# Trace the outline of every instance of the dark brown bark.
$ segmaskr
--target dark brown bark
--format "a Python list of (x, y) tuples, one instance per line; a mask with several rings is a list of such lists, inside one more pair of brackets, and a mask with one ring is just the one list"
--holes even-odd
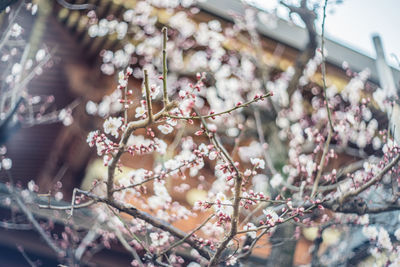
[(307, 64), (309, 60), (313, 58), (318, 45), (318, 35), (315, 28), (315, 21), (317, 17), (315, 12), (307, 7), (307, 0), (302, 0), (300, 7), (289, 5), (281, 1), (281, 3), (289, 9), (290, 14), (295, 13), (299, 15), (302, 20), (305, 24), (308, 36), (308, 42), (305, 48), (298, 55), (294, 66), (295, 72), (290, 82), (289, 83), (287, 91), (290, 98), (297, 88), (298, 86), (299, 80), (303, 73), (303, 71)]
[[(290, 100), (298, 86), (299, 80), (303, 74), (303, 71), (309, 60), (313, 58), (318, 44), (318, 35), (315, 28), (315, 21), (317, 17), (315, 12), (307, 7), (307, 0), (302, 0), (299, 7), (288, 5), (281, 1), (282, 4), (288, 8), (291, 14), (295, 13), (299, 15), (305, 24), (308, 35), (308, 42), (305, 48), (298, 55), (294, 66), (295, 72), (288, 86), (287, 91)], [(274, 234), (271, 239), (272, 247), (271, 253), (269, 257), (268, 266), (292, 266), (297, 242), (294, 238), (295, 229), (295, 225), (291, 223), (287, 223), (278, 226)], [(279, 155), (283, 155), (285, 149), (277, 137), (277, 132), (271, 131), (270, 129), (270, 134), (268, 138), (268, 143), (273, 144), (273, 148), (282, 150), (284, 151), (273, 151)], [(284, 240), (284, 245), (273, 245), (283, 241)]]
[(295, 229), (295, 225), (292, 223), (285, 223), (278, 226), (277, 227), (275, 234), (271, 237), (270, 241), (272, 248), (267, 265), (269, 267), (288, 267), (293, 265), (294, 254), (297, 241), (294, 239)]

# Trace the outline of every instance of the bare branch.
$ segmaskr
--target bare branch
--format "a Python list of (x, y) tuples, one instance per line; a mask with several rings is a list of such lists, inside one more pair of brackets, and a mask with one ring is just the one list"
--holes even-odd
[(14, 230), (30, 230), (32, 229), (32, 225), (31, 224), (27, 224), (13, 223), (0, 221), (0, 227), (7, 229)]
[[(135, 121), (128, 123), (127, 127), (120, 141), (119, 146), (117, 152), (113, 156), (111, 160), (108, 168), (107, 191), (107, 195), (109, 199), (112, 199), (113, 189), (115, 171), (118, 162), (120, 158), (125, 151), (125, 147), (131, 134), (137, 129), (147, 127), (149, 124), (149, 118), (141, 120)], [(160, 111), (153, 116), (153, 120), (155, 121), (163, 117), (165, 117), (167, 112), (177, 106), (177, 102), (171, 102)]]
[[(98, 202), (104, 203), (120, 211), (128, 214), (134, 217), (142, 220), (154, 226), (155, 227), (168, 232), (174, 236), (178, 238), (182, 239), (188, 234), (176, 228), (167, 222), (159, 219), (145, 212), (139, 210), (135, 207), (131, 205), (127, 205), (123, 203), (107, 198), (100, 197), (92, 193), (81, 190), (79, 192)], [(199, 252), (200, 255), (207, 259), (211, 258), (210, 257), (208, 252), (209, 251), (199, 245), (195, 240), (188, 239), (184, 242), (186, 243)]]
[(159, 255), (163, 255), (167, 253), (174, 248), (182, 244), (189, 238), (203, 227), (208, 221), (214, 217), (214, 214), (213, 214), (210, 216), (205, 220), (197, 227), (188, 234), (182, 239), (178, 241), (171, 245), (171, 246), (160, 253), (159, 254)]
[(322, 31), (321, 38), (321, 48), (322, 62), (321, 66), (323, 85), (323, 89), (325, 101), (326, 109), (327, 110), (329, 127), (328, 132), (328, 136), (326, 141), (324, 147), (319, 166), (318, 167), (318, 172), (316, 177), (314, 183), (311, 195), (311, 198), (315, 197), (318, 188), (320, 177), (321, 179), (322, 172), (325, 165), (326, 156), (329, 148), (329, 146), (332, 136), (334, 130), (331, 116), (331, 112), (327, 95), (326, 74), (325, 57), (324, 46), (325, 42), (324, 38), (325, 30), (326, 8), (327, 8), (328, 0), (325, 0), (323, 11)]
[(32, 213), (26, 206), (17, 192), (16, 193), (11, 185), (10, 189), (10, 193), (11, 192), (17, 204), (21, 210), (23, 212), (34, 228), (44, 240), (50, 248), (54, 251), (55, 251), (58, 256), (64, 256), (65, 254), (64, 250), (61, 249), (49, 236), (43, 229), (34, 217)]
[(168, 36), (167, 38), (167, 28), (165, 27), (164, 26), (162, 30), (163, 36), (163, 41), (162, 54), (163, 60), (162, 58), (163, 66), (163, 99), (164, 107), (166, 107), (170, 104), (169, 103), (167, 88), (167, 71), (168, 73), (167, 64), (167, 53), (166, 49)]
[(219, 245), (215, 253), (211, 258), (208, 266), (213, 266), (217, 265), (222, 253), (226, 248), (227, 244), (232, 240), (237, 233), (239, 218), (240, 200), (241, 196), (242, 182), (243, 179), (241, 174), (237, 168), (233, 160), (222, 145), (217, 137), (216, 133), (211, 133), (208, 128), (207, 124), (204, 118), (196, 111), (198, 118), (199, 116), (208, 136), (214, 143), (217, 149), (219, 149), (226, 159), (234, 169), (236, 172), (234, 189), (233, 212), (231, 222), (231, 227), (230, 232)]
[(198, 119), (205, 118), (203, 119), (211, 118), (219, 116), (226, 114), (229, 114), (234, 111), (241, 108), (247, 107), (251, 104), (258, 101), (262, 100), (265, 98), (272, 96), (272, 94), (270, 91), (268, 94), (262, 95), (242, 104), (239, 104), (232, 108), (231, 109), (216, 113), (202, 116), (198, 114), (197, 116), (192, 116), (184, 117), (182, 116), (168, 115), (168, 117), (178, 119), (189, 120)]
[(350, 191), (343, 195), (339, 200), (340, 205), (342, 205), (348, 198), (359, 195), (361, 193), (382, 179), (387, 172), (388, 172), (399, 162), (400, 158), (400, 154), (397, 154), (394, 159), (380, 171), (380, 172), (367, 182), (362, 185), (358, 188), (352, 191)]
[(146, 95), (146, 100), (148, 116), (148, 124), (152, 123), (153, 121), (153, 116), (152, 105), (151, 94), (149, 86), (148, 76), (148, 72), (145, 68), (144, 73), (144, 84)]
[(58, 3), (65, 8), (72, 10), (80, 10), (91, 9), (95, 9), (96, 7), (95, 5), (91, 4), (71, 4), (69, 3), (65, 0), (57, 0)]
[(295, 68), (295, 72), (292, 78), (289, 83), (287, 91), (290, 99), (293, 94), (297, 88), (299, 80), (303, 73), (303, 71), (307, 64), (309, 60), (314, 57), (318, 42), (317, 39), (318, 35), (316, 31), (314, 23), (316, 19), (316, 15), (313, 11), (308, 9), (306, 3), (308, 1), (302, 1), (300, 7), (293, 6), (288, 4), (283, 1), (280, 1), (281, 4), (288, 8), (290, 13), (297, 13), (303, 21), (306, 27), (308, 34), (308, 42), (304, 50), (301, 51), (296, 60), (294, 68)]

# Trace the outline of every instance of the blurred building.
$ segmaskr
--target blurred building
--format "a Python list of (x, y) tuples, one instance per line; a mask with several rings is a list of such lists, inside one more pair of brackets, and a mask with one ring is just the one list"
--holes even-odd
[[(45, 44), (47, 50), (53, 54), (51, 62), (44, 70), (43, 74), (32, 81), (28, 86), (30, 95), (55, 96), (55, 109), (62, 109), (72, 103), (77, 103), (73, 110), (74, 123), (65, 127), (60, 123), (42, 125), (14, 130), (5, 143), (8, 150), (7, 156), (13, 159), (12, 175), (24, 187), (32, 178), (39, 186), (40, 192), (44, 193), (55, 190), (54, 185), (61, 180), (64, 199), (70, 200), (73, 187), (79, 187), (95, 176), (98, 162), (93, 161), (97, 153), (86, 144), (87, 133), (103, 124), (101, 119), (86, 114), (85, 105), (88, 100), (99, 101), (117, 87), (114, 76), (104, 76), (100, 71), (100, 60), (99, 55), (103, 49), (117, 49), (121, 45), (116, 35), (110, 35), (92, 39), (88, 33), (88, 23), (87, 10), (72, 10), (60, 5), (56, 1), (46, 0), (38, 0), (39, 10), (36, 16), (31, 16), (22, 12), (17, 21), (24, 29), (26, 38), (29, 42), (31, 56)], [(282, 71), (293, 65), (298, 54), (307, 44), (307, 33), (305, 29), (278, 18), (274, 27), (269, 27), (258, 20), (257, 29), (262, 37), (262, 61), (272, 62), (277, 71)], [(380, 85), (380, 81), (375, 59), (369, 57), (331, 40), (326, 40), (328, 70), (328, 79), (339, 88), (343, 88), (349, 81), (349, 77), (342, 68), (342, 63), (347, 61), (351, 70), (359, 72), (366, 68), (371, 71), (370, 82), (372, 86)], [(15, 244), (23, 246), (28, 253), (42, 259), (46, 266), (56, 266), (55, 258), (44, 243), (35, 241), (38, 237), (33, 231), (1, 230), (0, 239), (0, 261), (8, 266), (23, 266), (25, 261), (20, 255)], [(194, 18), (199, 21), (220, 20), (224, 26), (233, 22), (232, 11), (242, 15), (245, 10), (240, 0), (210, 0), (199, 3), (200, 11)], [(95, 0), (85, 1), (75, 0), (68, 3), (77, 4), (88, 2), (96, 6), (97, 18), (106, 18), (111, 14), (118, 19), (128, 8), (134, 8), (136, 1), (110, 0)], [(110, 251), (101, 252), (96, 261), (100, 266), (123, 266), (130, 257), (121, 247), (115, 247)], [(310, 262), (309, 247), (312, 242), (303, 237), (299, 242), (295, 257), (295, 264), (306, 264)], [(151, 169), (152, 157), (139, 157), (130, 167), (147, 166)], [(234, 44), (226, 44), (238, 49), (252, 49), (250, 43), (239, 41)], [(193, 229), (197, 221), (192, 220), (178, 226), (186, 230)], [(4, 30), (7, 24), (7, 15), (3, 12), (0, 16), (0, 30)], [(265, 248), (258, 250), (254, 259), (262, 265)], [(393, 68), (389, 68), (396, 83), (400, 81), (400, 70)], [(160, 24), (168, 24), (168, 17), (160, 11)], [(2, 208), (2, 214), (7, 217), (11, 212), (6, 208)], [(181, 195), (172, 196), (181, 201), (187, 201)], [(317, 73), (314, 82), (319, 83), (320, 77)], [(89, 218), (87, 214), (81, 213), (82, 219)], [(48, 212), (41, 216), (51, 216)]]

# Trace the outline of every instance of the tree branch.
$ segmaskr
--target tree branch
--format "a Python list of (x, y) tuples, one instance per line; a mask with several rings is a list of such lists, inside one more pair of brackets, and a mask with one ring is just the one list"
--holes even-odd
[[(145, 212), (141, 211), (135, 207), (131, 205), (127, 205), (123, 203), (107, 198), (101, 197), (87, 191), (79, 190), (79, 192), (96, 201), (97, 202), (101, 202), (106, 204), (120, 211), (128, 214), (134, 217), (142, 220), (154, 226), (155, 227), (167, 232), (178, 238), (183, 239), (188, 234), (176, 228), (167, 222), (159, 219)], [(198, 251), (200, 255), (207, 259), (211, 258), (210, 257), (208, 252), (209, 251), (199, 245), (198, 245), (196, 241), (190, 239), (186, 239), (185, 243), (189, 244), (191, 247)]]
[(167, 89), (167, 74), (168, 70), (167, 65), (167, 53), (166, 49), (167, 43), (167, 28), (165, 27), (162, 28), (163, 38), (163, 46), (162, 50), (163, 64), (163, 99), (164, 107), (168, 106), (169, 104), (168, 94)]

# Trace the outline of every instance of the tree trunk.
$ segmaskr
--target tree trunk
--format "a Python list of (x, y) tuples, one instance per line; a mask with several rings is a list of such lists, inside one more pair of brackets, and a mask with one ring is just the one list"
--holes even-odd
[(295, 229), (295, 224), (289, 223), (285, 223), (278, 226), (277, 227), (276, 231), (270, 239), (271, 246), (271, 253), (268, 258), (267, 267), (288, 267), (293, 266), (294, 253), (295, 251), (297, 241), (294, 239)]

